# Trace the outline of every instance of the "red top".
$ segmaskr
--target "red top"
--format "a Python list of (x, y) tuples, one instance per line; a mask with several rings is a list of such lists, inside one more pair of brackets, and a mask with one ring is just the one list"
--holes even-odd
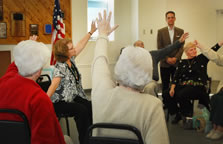
[[(0, 78), (0, 108), (8, 108), (17, 109), (21, 111), (26, 115), (29, 122), (31, 133), (31, 144), (65, 144), (64, 137), (60, 126), (58, 121), (51, 101), (45, 92), (41, 89), (39, 85), (32, 80), (23, 77), (18, 74), (18, 70), (14, 62), (9, 66), (9, 67), (5, 75)], [(0, 117), (1, 120), (7, 120), (9, 119), (18, 120), (20, 119), (16, 116), (8, 114), (2, 114)]]

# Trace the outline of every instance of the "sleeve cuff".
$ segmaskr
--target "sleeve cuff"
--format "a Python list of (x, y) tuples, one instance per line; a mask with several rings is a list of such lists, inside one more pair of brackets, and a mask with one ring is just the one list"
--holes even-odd
[(97, 39), (97, 40), (100, 39), (104, 39), (108, 41), (109, 41), (108, 36), (105, 34), (100, 34)]

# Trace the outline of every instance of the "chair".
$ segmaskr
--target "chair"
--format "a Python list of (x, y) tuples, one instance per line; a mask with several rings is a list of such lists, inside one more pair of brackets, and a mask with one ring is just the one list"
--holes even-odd
[[(86, 141), (87, 139), (87, 144), (143, 144), (143, 140), (141, 136), (141, 134), (139, 130), (133, 126), (124, 124), (120, 124), (106, 123), (97, 123), (92, 125), (89, 127), (86, 137), (87, 135)], [(115, 137), (101, 136), (92, 136), (93, 129), (97, 129), (99, 128), (123, 130), (130, 131), (136, 135), (138, 139), (122, 138)]]
[(0, 120), (0, 143), (7, 144), (31, 144), (31, 134), (28, 121), (27, 118), (24, 113), (18, 110), (12, 109), (0, 109), (0, 114), (4, 114), (2, 113), (8, 114), (17, 115), (23, 119), (23, 121), (5, 120)]
[(66, 122), (67, 131), (67, 135), (70, 136), (69, 122), (68, 118), (70, 117), (74, 117), (73, 116), (67, 113), (60, 113), (56, 112), (57, 118), (58, 116), (58, 120), (59, 122), (61, 118), (65, 118)]
[(51, 84), (51, 80), (49, 75), (48, 74), (44, 74), (42, 75), (36, 80), (37, 84), (41, 85), (40, 86), (43, 90), (43, 91), (47, 92), (48, 89)]

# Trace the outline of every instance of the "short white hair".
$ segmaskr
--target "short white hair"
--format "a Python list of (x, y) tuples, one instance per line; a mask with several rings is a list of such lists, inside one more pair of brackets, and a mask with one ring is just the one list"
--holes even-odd
[(122, 85), (133, 88), (139, 90), (143, 90), (143, 89), (152, 79), (152, 72), (153, 68), (152, 63), (152, 58), (149, 52), (146, 50), (142, 48), (130, 46), (124, 48), (122, 53), (119, 58), (116, 64), (114, 72), (115, 74), (116, 80)]
[(46, 45), (40, 42), (38, 42), (31, 40), (26, 40), (21, 42), (16, 45), (13, 51), (14, 60), (19, 72), (19, 74), (25, 77), (25, 76), (29, 76), (35, 73), (41, 69), (46, 64), (50, 57), (50, 52)]

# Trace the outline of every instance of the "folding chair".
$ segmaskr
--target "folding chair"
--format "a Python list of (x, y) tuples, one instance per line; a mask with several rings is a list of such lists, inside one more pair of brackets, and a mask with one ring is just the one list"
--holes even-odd
[(41, 85), (40, 86), (43, 90), (43, 91), (47, 92), (48, 89), (51, 84), (51, 80), (49, 75), (48, 74), (44, 74), (42, 75), (36, 80), (37, 84)]
[[(98, 123), (91, 125), (88, 130), (87, 135), (86, 141), (87, 139), (87, 144), (143, 144), (143, 140), (140, 131), (135, 127), (130, 125), (122, 124), (104, 123)], [(108, 129), (112, 129), (123, 130), (130, 131), (136, 135), (138, 139), (124, 138), (118, 137), (100, 136), (92, 136), (93, 129), (97, 129), (99, 128)]]
[(0, 114), (7, 114), (16, 115), (22, 118), (23, 121), (8, 120), (6, 119), (0, 120), (0, 143), (5, 144), (31, 144), (31, 134), (28, 121), (27, 118), (24, 113), (18, 110), (12, 109), (0, 109)]
[[(59, 122), (61, 118), (65, 118), (67, 131), (67, 135), (70, 136), (70, 130), (69, 123), (69, 119), (67, 118), (72, 117), (74, 116), (67, 113), (62, 113), (56, 112), (57, 118), (58, 116), (58, 120)], [(54, 107), (55, 107), (55, 106), (54, 105)]]

